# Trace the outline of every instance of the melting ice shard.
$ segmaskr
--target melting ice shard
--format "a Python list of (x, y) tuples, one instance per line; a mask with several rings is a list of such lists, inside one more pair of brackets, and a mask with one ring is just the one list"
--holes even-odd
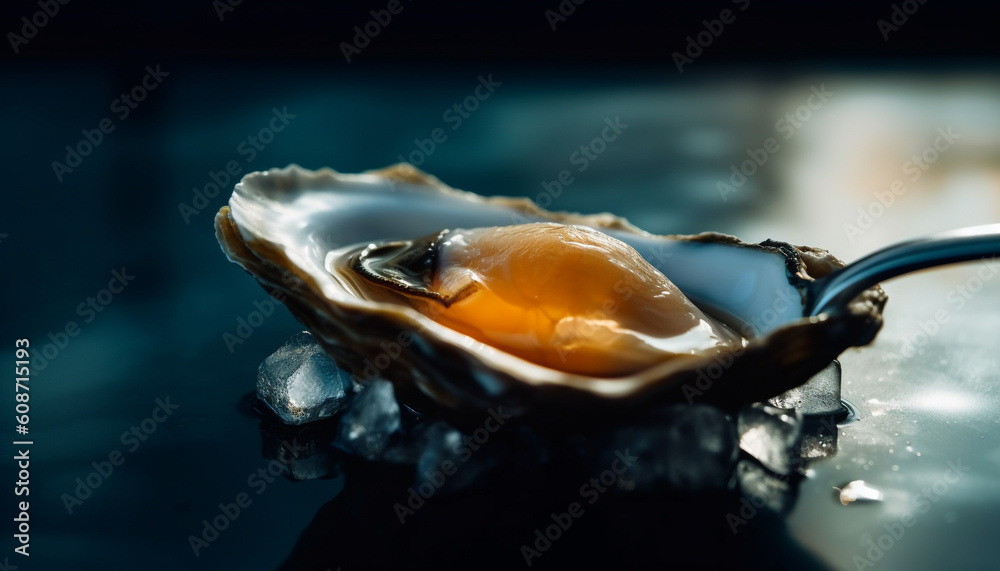
[(391, 437), (401, 430), (400, 408), (395, 398), (392, 383), (377, 379), (361, 391), (341, 420), (335, 445), (344, 450), (370, 460), (380, 460), (389, 447)]
[(352, 388), (351, 375), (338, 367), (308, 332), (301, 332), (292, 337), (261, 364), (258, 373), (257, 394), (286, 424), (297, 425), (330, 417), (344, 408)]

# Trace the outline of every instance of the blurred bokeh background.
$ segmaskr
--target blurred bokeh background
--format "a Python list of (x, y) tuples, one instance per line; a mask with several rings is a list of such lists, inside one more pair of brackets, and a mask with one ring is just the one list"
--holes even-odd
[[(1000, 219), (1000, 76), (989, 8), (932, 1), (823, 4), (749, 1), (647, 6), (595, 1), (470, 6), (376, 1), (337, 5), (239, 1), (97, 3), (72, 2), (6, 2), (0, 18), (7, 40), (0, 63), (5, 205), (0, 214), (4, 338), (58, 346), (35, 377), (32, 518), (38, 568), (274, 568), (283, 560), (317, 507), (341, 487), (339, 480), (292, 483), (280, 480), (216, 543), (194, 558), (186, 539), (263, 464), (255, 418), (240, 412), (241, 398), (253, 390), (256, 366), (300, 326), (281, 310), (232, 351), (222, 339), (266, 294), (221, 255), (211, 221), (242, 174), (290, 164), (358, 172), (406, 160), (457, 188), (493, 195), (528, 196), (550, 209), (617, 214), (654, 233), (726, 232), (754, 242), (770, 238), (827, 249), (848, 261), (901, 239)], [(885, 454), (901, 454), (914, 422), (926, 423), (923, 468), (911, 457), (913, 480), (895, 481), (902, 495), (920, 489), (922, 473), (938, 478), (954, 442), (975, 442), (976, 482), (913, 531), (922, 536), (887, 554), (883, 568), (916, 568), (921, 560), (973, 569), (1000, 560), (990, 537), (1000, 505), (996, 319), (1000, 318), (1000, 279), (958, 306), (945, 297), (977, 274), (972, 266), (937, 270), (890, 284), (886, 328), (873, 347), (845, 355), (845, 391), (876, 423), (881, 456), (867, 448), (817, 469), (821, 474), (789, 521), (792, 536), (832, 568), (854, 568), (860, 532), (874, 533), (897, 512), (868, 512), (867, 527), (836, 512), (827, 484), (910, 466)], [(168, 394), (182, 406), (85, 504), (69, 514), (62, 498), (120, 443), (118, 438)], [(91, 315), (79, 308), (124, 267), (136, 279)], [(951, 318), (901, 362), (885, 357), (900, 354), (942, 307)], [(56, 340), (71, 320), (83, 330), (63, 348)]]

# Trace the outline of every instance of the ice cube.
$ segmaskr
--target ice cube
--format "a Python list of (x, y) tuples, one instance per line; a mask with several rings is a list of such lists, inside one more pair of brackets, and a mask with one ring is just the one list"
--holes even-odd
[(624, 486), (641, 491), (649, 491), (661, 488), (680, 490), (700, 490), (725, 488), (732, 478), (738, 454), (737, 439), (734, 423), (720, 410), (712, 406), (676, 404), (666, 407), (655, 414), (651, 422), (619, 428), (612, 439), (613, 447), (604, 454), (605, 464), (613, 466), (614, 458), (634, 458), (634, 464), (619, 477)]
[(758, 405), (745, 408), (739, 413), (738, 424), (740, 448), (755, 458), (766, 468), (777, 474), (786, 475), (797, 469), (801, 462), (801, 443), (803, 432), (803, 423), (802, 414), (794, 410), (781, 409), (765, 405)]
[(764, 506), (777, 513), (787, 513), (794, 505), (797, 496), (798, 486), (796, 485), (797, 479), (794, 475), (776, 475), (752, 460), (741, 460), (737, 467), (737, 474), (739, 487), (743, 497), (755, 507)]
[(344, 408), (352, 388), (351, 375), (337, 366), (308, 332), (302, 332), (294, 335), (271, 355), (263, 361), (259, 368), (257, 386), (258, 397), (264, 402), (287, 424), (298, 425), (323, 419), (334, 415)]
[(379, 379), (372, 382), (354, 397), (347, 411), (341, 419), (334, 444), (346, 452), (371, 460), (382, 460), (384, 454), (389, 448), (394, 435), (400, 438), (401, 424), (400, 407), (394, 396), (393, 386), (390, 382)]
[(393, 434), (379, 459), (384, 462), (399, 464), (416, 464), (427, 445), (430, 428), (438, 422), (430, 424), (416, 420), (413, 414), (408, 411), (408, 407), (401, 406), (402, 416), (400, 434)]
[(843, 410), (841, 402), (841, 384), (842, 370), (839, 362), (835, 360), (829, 365), (811, 378), (805, 383), (771, 399), (769, 404), (779, 408), (788, 409), (795, 409), (806, 415), (840, 414)]

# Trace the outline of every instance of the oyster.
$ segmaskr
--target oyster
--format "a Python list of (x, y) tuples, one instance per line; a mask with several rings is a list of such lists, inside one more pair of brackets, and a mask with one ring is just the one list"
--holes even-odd
[(546, 212), (527, 199), (487, 198), (453, 189), (411, 166), (402, 164), (382, 170), (353, 175), (291, 167), (246, 175), (215, 219), (218, 239), (229, 258), (251, 272), (266, 289), (282, 294), (287, 306), (337, 361), (363, 382), (383, 377), (393, 381), (401, 398), (426, 398), (455, 409), (481, 409), (501, 405), (517, 414), (545, 408), (576, 409), (608, 404), (639, 405), (681, 399), (735, 404), (766, 399), (804, 382), (848, 347), (869, 343), (880, 327), (884, 293), (873, 287), (839, 312), (806, 318), (803, 309), (806, 284), (844, 265), (822, 250), (769, 241), (754, 246), (725, 235), (655, 236), (613, 216)]

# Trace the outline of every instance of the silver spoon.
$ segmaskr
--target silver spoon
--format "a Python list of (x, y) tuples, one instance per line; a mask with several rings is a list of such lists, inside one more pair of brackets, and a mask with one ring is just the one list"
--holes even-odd
[(980, 259), (986, 257), (1000, 255), (1000, 224), (970, 227), (910, 240), (887, 247), (862, 258), (810, 284), (807, 294), (806, 315), (815, 316), (833, 309), (846, 307), (855, 297), (868, 288), (894, 277), (927, 268)]
[[(955, 230), (899, 243), (872, 253), (808, 285), (805, 315), (813, 316), (845, 308), (858, 295), (870, 287), (894, 277), (927, 268), (979, 259), (1000, 254), (1000, 223)], [(834, 422), (843, 421), (853, 408), (841, 399), (841, 370), (839, 362), (835, 361), (802, 385), (771, 399), (771, 403), (782, 408), (795, 408), (807, 416), (830, 419)]]

